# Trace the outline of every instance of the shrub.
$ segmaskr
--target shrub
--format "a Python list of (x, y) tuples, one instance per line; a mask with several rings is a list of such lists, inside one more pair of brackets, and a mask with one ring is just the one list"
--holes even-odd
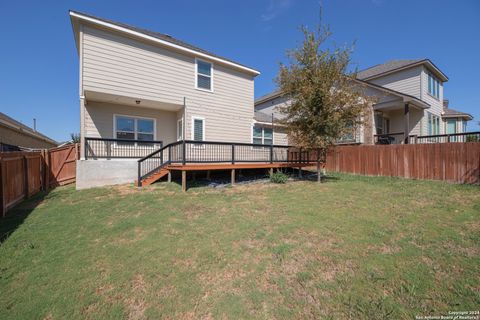
[(270, 181), (273, 183), (282, 183), (282, 184), (287, 182), (288, 178), (289, 177), (285, 174), (281, 172), (275, 172), (277, 173), (273, 173), (270, 177)]

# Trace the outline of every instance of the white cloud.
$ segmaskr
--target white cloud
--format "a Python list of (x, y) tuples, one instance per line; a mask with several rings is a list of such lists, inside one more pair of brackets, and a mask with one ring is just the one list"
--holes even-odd
[(267, 22), (272, 20), (285, 11), (291, 6), (292, 0), (270, 0), (270, 2), (266, 10), (260, 17), (262, 21)]

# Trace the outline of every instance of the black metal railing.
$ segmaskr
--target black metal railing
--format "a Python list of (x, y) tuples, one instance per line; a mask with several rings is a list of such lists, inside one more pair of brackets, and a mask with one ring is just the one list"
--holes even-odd
[(140, 187), (141, 181), (162, 168), (170, 164), (205, 163), (277, 163), (281, 162), (308, 163), (313, 162), (317, 160), (318, 152), (315, 151), (298, 149), (289, 146), (273, 145), (264, 145), (244, 143), (237, 143), (223, 142), (182, 140), (165, 146), (138, 160), (138, 178), (137, 182)]
[(85, 139), (85, 159), (99, 159), (103, 158), (107, 159), (118, 158), (140, 158), (150, 154), (154, 151), (162, 147), (162, 141), (129, 140), (123, 139), (95, 138), (87, 137)]
[(417, 136), (413, 136), (411, 143), (423, 144), (428, 143), (443, 143), (466, 142), (480, 142), (480, 131), (475, 132), (469, 132), (461, 133), (447, 134), (433, 135)]
[(378, 134), (374, 135), (374, 143), (377, 144), (385, 145), (392, 144), (399, 144), (404, 142), (404, 132), (393, 132), (395, 133)]

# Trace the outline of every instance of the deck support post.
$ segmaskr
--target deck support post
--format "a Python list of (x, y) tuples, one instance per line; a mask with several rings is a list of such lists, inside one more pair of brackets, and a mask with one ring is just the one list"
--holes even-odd
[(302, 173), (302, 167), (298, 167), (299, 172), (298, 175), (301, 180), (303, 176)]
[(170, 184), (171, 182), (171, 174), (172, 176), (171, 171), (168, 171), (168, 174), (167, 179), (169, 180), (167, 180)]
[(231, 172), (231, 185), (233, 186), (235, 183), (235, 169), (232, 169)]
[(206, 177), (207, 180), (211, 180), (211, 171), (209, 170), (207, 170)]
[(317, 182), (320, 183), (321, 183), (321, 170), (320, 163), (317, 159), (317, 166), (316, 164), (317, 174)]
[(186, 175), (186, 171), (184, 170), (182, 170), (182, 191), (185, 192), (186, 192), (187, 188)]
[(273, 175), (273, 167), (269, 169), (269, 173), (270, 177)]

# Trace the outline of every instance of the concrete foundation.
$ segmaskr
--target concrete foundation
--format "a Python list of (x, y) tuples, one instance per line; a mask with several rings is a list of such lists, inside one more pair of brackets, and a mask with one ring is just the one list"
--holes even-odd
[(78, 160), (76, 168), (76, 189), (81, 189), (127, 183), (132, 183), (137, 179), (138, 167), (138, 163), (136, 159), (128, 160), (121, 159), (123, 160)]

